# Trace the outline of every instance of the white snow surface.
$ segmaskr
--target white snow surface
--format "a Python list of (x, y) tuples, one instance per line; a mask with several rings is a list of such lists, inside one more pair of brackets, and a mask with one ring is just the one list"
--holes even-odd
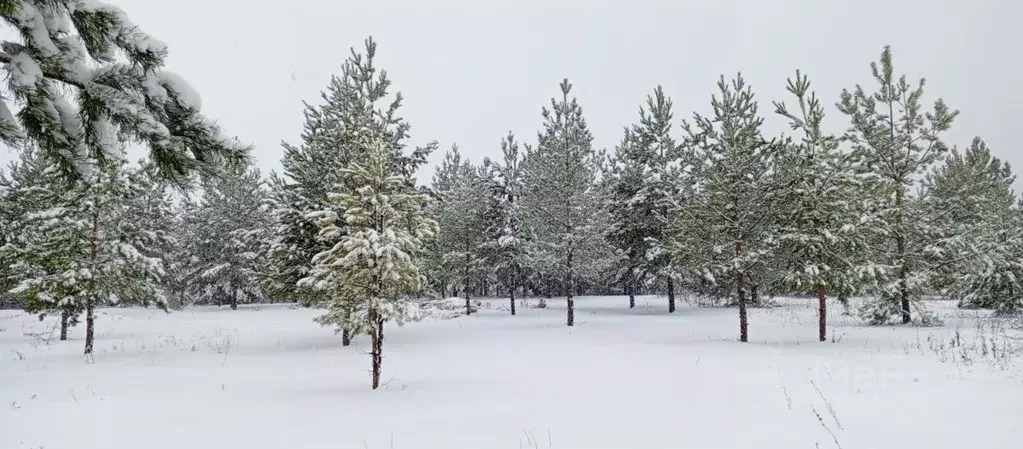
[(370, 390), (368, 337), (360, 336), (351, 347), (342, 347), (338, 336), (311, 321), (320, 311), (282, 305), (228, 308), (202, 307), (167, 314), (149, 309), (103, 309), (99, 312), (95, 360), (88, 364), (81, 355), (84, 327), (72, 328), (71, 341), (57, 342), (54, 318), (42, 321), (18, 311), (0, 310), (0, 448), (92, 449), (271, 448), (545, 448), (568, 449), (627, 448), (872, 448), (1016, 448), (1023, 439), (1023, 368), (1012, 348), (1023, 346), (1013, 322), (987, 319), (983, 313), (956, 310), (946, 302), (934, 306), (945, 319), (944, 327), (865, 327), (832, 306), (833, 340), (818, 343), (813, 299), (786, 299), (774, 308), (751, 310), (749, 344), (738, 343), (736, 309), (683, 306), (669, 316), (664, 298), (639, 297), (634, 310), (623, 297), (577, 297), (576, 327), (564, 326), (564, 301), (554, 298), (544, 310), (521, 304), (515, 317), (507, 315), (507, 300), (482, 300), (478, 314), (388, 327), (385, 338), (382, 389)]

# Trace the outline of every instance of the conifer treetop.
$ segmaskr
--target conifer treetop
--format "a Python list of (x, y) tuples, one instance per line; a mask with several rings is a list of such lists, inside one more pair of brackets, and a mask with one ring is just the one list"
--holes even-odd
[(877, 83), (877, 91), (871, 94), (866, 92), (858, 83), (853, 90), (843, 89), (837, 108), (851, 119), (851, 126), (845, 138), (853, 143), (853, 148), (865, 156), (881, 169), (881, 175), (903, 183), (911, 182), (910, 175), (918, 174), (935, 162), (939, 161), (948, 148), (939, 138), (939, 134), (949, 129), (960, 112), (949, 108), (941, 97), (935, 100), (932, 111), (924, 111), (922, 101), (926, 80), (922, 77), (913, 87), (905, 75), (895, 78), (892, 52), (890, 46), (885, 46), (878, 61), (870, 64), (872, 76)]

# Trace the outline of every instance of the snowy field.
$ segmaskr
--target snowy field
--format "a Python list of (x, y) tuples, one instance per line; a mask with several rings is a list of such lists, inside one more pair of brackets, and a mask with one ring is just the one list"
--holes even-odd
[(1023, 339), (1008, 324), (937, 304), (946, 325), (936, 328), (859, 326), (833, 308), (834, 341), (817, 342), (814, 303), (810, 300), (784, 300), (778, 308), (752, 310), (749, 345), (738, 343), (736, 310), (685, 306), (668, 316), (664, 298), (640, 297), (636, 309), (628, 310), (626, 297), (581, 297), (577, 302), (577, 327), (564, 327), (563, 301), (553, 300), (549, 309), (521, 308), (517, 317), (508, 316), (504, 301), (484, 302), (478, 315), (387, 328), (382, 390), (370, 391), (368, 339), (361, 336), (352, 347), (342, 348), (338, 336), (310, 321), (317, 311), (286, 306), (245, 307), (241, 309), (195, 308), (169, 314), (140, 309), (105, 309), (100, 312), (94, 364), (81, 357), (83, 327), (73, 329), (71, 342), (49, 341), (54, 321), (41, 322), (18, 311), (0, 311), (0, 448), (107, 449), (532, 448), (578, 449), (711, 448), (1018, 448), (1023, 440), (1023, 367), (1015, 348), (1023, 349)]

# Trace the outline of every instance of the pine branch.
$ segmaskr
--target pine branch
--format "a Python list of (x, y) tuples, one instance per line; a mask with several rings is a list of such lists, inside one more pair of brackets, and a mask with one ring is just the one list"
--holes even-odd
[[(45, 78), (62, 82), (69, 85), (84, 89), (84, 85), (77, 81), (71, 79), (64, 75), (41, 67), (41, 69)], [(0, 51), (0, 62), (7, 64), (12, 62), (12, 57), (6, 53)]]

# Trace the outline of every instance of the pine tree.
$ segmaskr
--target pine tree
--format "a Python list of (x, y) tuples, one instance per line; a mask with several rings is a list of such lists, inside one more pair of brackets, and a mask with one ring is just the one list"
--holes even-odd
[(790, 111), (784, 102), (775, 102), (776, 113), (789, 119), (792, 129), (803, 136), (797, 141), (787, 141), (779, 159), (779, 178), (785, 189), (781, 194), (776, 228), (771, 231), (776, 235), (777, 246), (785, 287), (817, 294), (819, 302), (819, 339), (826, 342), (826, 297), (829, 292), (837, 294), (840, 299), (848, 298), (859, 286), (861, 273), (865, 271), (862, 258), (868, 244), (861, 226), (860, 184), (851, 155), (840, 152), (838, 137), (824, 133), (821, 127), (825, 112), (815, 94), (811, 91), (809, 78), (796, 70), (795, 78), (789, 78), (787, 89), (797, 100), (798, 111)]
[(372, 389), (378, 389), (380, 382), (384, 325), (387, 321), (404, 322), (418, 317), (418, 305), (408, 297), (422, 288), (422, 276), (412, 255), (422, 249), (424, 239), (433, 236), (437, 228), (437, 223), (422, 216), (422, 203), (428, 197), (410, 192), (411, 176), (392, 173), (388, 159), (391, 155), (383, 141), (375, 140), (368, 145), (367, 161), (346, 170), (357, 187), (345, 192), (331, 195), (332, 200), (340, 203), (345, 212), (343, 220), (333, 208), (309, 214), (315, 219), (329, 239), (338, 238), (338, 243), (329, 249), (316, 255), (309, 282), (329, 292), (330, 299), (328, 313), (318, 319), (324, 324), (336, 324), (351, 331), (370, 334), (372, 343)]
[[(60, 177), (56, 170), (34, 146), (21, 149), (18, 160), (11, 162), (6, 173), (0, 172), (0, 223), (3, 227), (0, 249), (0, 285), (4, 294), (19, 285), (24, 278), (43, 276), (56, 271), (58, 262), (55, 254), (38, 253), (34, 254), (22, 249), (43, 237), (31, 233), (37, 230), (35, 216), (64, 201), (62, 193), (69, 187), (68, 182)], [(46, 293), (40, 295), (19, 295), (15, 297), (28, 313), (38, 313), (41, 320), (49, 314), (55, 313), (60, 315), (60, 341), (67, 340), (69, 327), (77, 325), (81, 311), (79, 302), (70, 301), (60, 304), (47, 300)], [(56, 286), (51, 286), (51, 290), (58, 295)]]
[[(284, 144), (283, 173), (271, 175), (272, 193), (269, 200), (276, 225), (276, 239), (270, 244), (268, 277), (263, 280), (268, 294), (279, 299), (295, 299), (312, 306), (329, 300), (318, 291), (299, 287), (299, 281), (309, 275), (313, 256), (333, 246), (337, 241), (323, 241), (316, 225), (306, 217), (308, 213), (340, 205), (329, 202), (327, 193), (347, 190), (351, 181), (343, 169), (366, 159), (366, 150), (360, 142), (361, 136), (371, 132), (382, 135), (392, 156), (389, 160), (395, 170), (405, 173), (414, 173), (437, 147), (435, 142), (417, 148), (407, 156), (404, 151), (410, 125), (398, 115), (402, 104), (401, 93), (391, 96), (391, 83), (385, 71), (378, 69), (375, 64), (377, 43), (367, 37), (363, 54), (351, 49), (351, 54), (344, 62), (340, 76), (332, 76), (326, 90), (321, 93), (322, 105), (306, 104), (304, 128), (299, 146)], [(341, 330), (343, 344), (349, 344), (349, 333)], [(336, 210), (340, 217), (345, 211)]]
[(188, 220), (189, 205), (187, 201), (174, 201), (171, 206), (171, 215), (167, 220), (167, 225), (171, 230), (171, 238), (173, 242), (164, 260), (166, 274), (163, 281), (169, 309), (180, 309), (187, 305), (191, 302), (189, 287), (192, 278), (188, 269), (193, 262), (191, 251), (194, 247), (197, 236), (193, 233), (194, 229)]
[(265, 298), (260, 281), (264, 264), (260, 257), (264, 241), (269, 238), (270, 214), (263, 205), (267, 193), (259, 171), (255, 168), (229, 170), (223, 177), (205, 180), (200, 201), (190, 200), (186, 207), (185, 226), (192, 235), (190, 242), (188, 272), (189, 280), (188, 291), (192, 300), (199, 303), (229, 304), (232, 309), (236, 309), (239, 303), (259, 302)]
[(509, 293), (511, 316), (516, 314), (515, 294), (522, 284), (524, 272), (526, 268), (525, 240), (526, 236), (522, 228), (520, 201), (525, 191), (522, 157), (513, 133), (509, 132), (501, 142), (503, 158), (500, 163), (487, 163), (493, 180), (492, 191), (498, 201), (499, 220), (500, 227), (496, 242), (496, 260), (494, 271)]
[(675, 224), (675, 230), (683, 229), (695, 232), (673, 235), (673, 254), (682, 255), (680, 264), (718, 286), (732, 278), (732, 287), (737, 296), (740, 322), (740, 341), (748, 342), (747, 296), (749, 283), (748, 273), (771, 251), (766, 229), (778, 200), (779, 189), (774, 170), (778, 145), (762, 136), (760, 129), (764, 119), (758, 114), (758, 105), (750, 88), (740, 74), (729, 83), (722, 76), (718, 84), (720, 95), (712, 96), (713, 118), (694, 113), (693, 122), (683, 121), (683, 129), (687, 135), (684, 145), (696, 184), (690, 200), (678, 211), (683, 225)]
[[(452, 190), (462, 166), (461, 155), (457, 149), (457, 145), (453, 145), (451, 149), (445, 153), (441, 163), (436, 167), (429, 190), (429, 195), (431, 199), (428, 203), (427, 215), (437, 221), (440, 227), (443, 220), (447, 218), (446, 205), (442, 200), (443, 195)], [(451, 248), (451, 242), (440, 235), (433, 239), (425, 243), (424, 250), (423, 271), (433, 286), (441, 297), (447, 297), (450, 286), (452, 296), (457, 296), (457, 285), (456, 274), (445, 261), (445, 256)]]
[[(224, 137), (216, 124), (200, 114), (201, 102), (198, 94), (180, 77), (162, 69), (168, 51), (166, 45), (143, 32), (121, 9), (97, 0), (9, 0), (0, 2), (0, 14), (15, 39), (0, 41), (0, 57), (14, 101), (0, 100), (0, 141), (11, 147), (33, 145), (69, 179), (91, 179), (98, 166), (121, 159), (121, 141), (139, 142), (149, 147), (149, 157), (162, 177), (184, 183), (192, 172), (216, 173), (225, 162), (239, 162), (247, 158), (248, 147)], [(21, 107), (15, 114), (11, 108), (13, 104)]]
[(634, 305), (634, 291), (637, 283), (647, 280), (663, 279), (667, 287), (670, 314), (675, 311), (674, 275), (669, 268), (670, 259), (666, 253), (655, 250), (655, 246), (662, 241), (670, 219), (674, 214), (672, 209), (681, 194), (668, 171), (680, 158), (680, 148), (671, 136), (672, 102), (664, 93), (660, 85), (656, 87), (652, 95), (647, 97), (646, 108), (640, 108), (640, 121), (625, 132), (622, 143), (618, 147), (619, 153), (612, 162), (617, 168), (611, 170), (614, 180), (609, 187), (611, 194), (610, 205), (615, 221), (613, 229), (614, 240), (626, 256), (626, 268), (618, 274), (627, 282), (630, 298), (630, 308)]
[(1023, 288), (1019, 280), (1023, 274), (1023, 229), (1015, 194), (1011, 188), (1015, 178), (1008, 163), (994, 157), (983, 141), (977, 136), (966, 151), (953, 150), (943, 165), (934, 168), (925, 178), (923, 200), (927, 222), (937, 230), (938, 250), (930, 255), (938, 273), (931, 287), (936, 290), (958, 300), (961, 306), (991, 308), (1001, 313), (1014, 313), (1023, 307)]
[(123, 164), (107, 163), (88, 180), (75, 181), (68, 187), (54, 184), (47, 189), (31, 189), (28, 196), (39, 196), (28, 200), (36, 209), (16, 220), (11, 229), (13, 238), (4, 245), (0, 257), (11, 264), (11, 270), (18, 283), (10, 292), (25, 297), (31, 311), (58, 311), (62, 313), (62, 325), (84, 311), (86, 324), (85, 355), (94, 352), (95, 307), (129, 301), (166, 307), (161, 280), (164, 273), (161, 259), (151, 256), (169, 243), (167, 235), (157, 230), (146, 228), (147, 223), (131, 213), (129, 206), (145, 193), (145, 185)]
[(853, 91), (843, 90), (837, 108), (853, 122), (845, 137), (853, 144), (854, 152), (864, 160), (872, 183), (878, 186), (875, 193), (877, 220), (882, 235), (887, 236), (888, 242), (878, 251), (881, 258), (877, 264), (887, 267), (889, 282), (883, 283), (876, 299), (866, 304), (862, 312), (872, 323), (885, 323), (894, 315), (900, 315), (903, 323), (911, 322), (911, 300), (928, 285), (931, 273), (926, 263), (927, 238), (923, 237), (922, 217), (911, 210), (911, 191), (919, 176), (941, 159), (947, 149), (939, 135), (948, 130), (960, 111), (951, 111), (939, 97), (931, 112), (925, 112), (921, 102), (925, 82), (922, 78), (914, 88), (905, 76), (895, 77), (891, 48), (886, 45), (878, 62), (871, 62), (871, 72), (879, 87), (875, 93), (869, 94), (858, 84)]
[(144, 247), (144, 256), (159, 259), (166, 274), (161, 277), (161, 288), (169, 304), (179, 292), (179, 286), (173, 270), (178, 262), (176, 251), (179, 245), (174, 236), (176, 232), (176, 215), (172, 198), (173, 184), (160, 178), (156, 168), (147, 160), (141, 160), (137, 170), (132, 171), (132, 181), (136, 184), (135, 195), (130, 202), (125, 203), (125, 220), (136, 225), (141, 233), (147, 236), (149, 240)]
[(574, 296), (580, 279), (599, 272), (599, 265), (608, 261), (607, 248), (604, 242), (608, 222), (601, 200), (597, 182), (600, 171), (600, 156), (592, 147), (593, 138), (582, 115), (582, 109), (575, 98), (570, 98), (571, 84), (566, 78), (560, 83), (561, 100), (551, 98), (551, 108), (543, 108), (544, 128), (538, 135), (537, 148), (528, 157), (524, 178), (529, 189), (523, 200), (523, 211), (535, 235), (531, 248), (548, 263), (549, 275), (561, 280), (567, 303), (567, 326), (574, 325)]
[(454, 287), (459, 286), (465, 300), (466, 314), (472, 314), (470, 294), (474, 287), (482, 284), (488, 272), (488, 235), (491, 231), (489, 216), (491, 198), (487, 180), (480, 168), (463, 159), (456, 144), (447, 154), (434, 179), (433, 191), (439, 201), (431, 208), (440, 228), (434, 249), (441, 253), (435, 258), (440, 262), (441, 277)]
[(645, 239), (648, 233), (644, 225), (649, 224), (645, 219), (651, 210), (650, 203), (637, 199), (642, 182), (642, 167), (639, 163), (639, 152), (631, 129), (626, 126), (622, 138), (609, 162), (606, 191), (612, 225), (608, 235), (608, 240), (619, 252), (621, 261), (615, 276), (615, 282), (622, 285), (629, 298), (629, 308), (635, 308), (635, 296), (640, 285), (644, 283), (645, 277), (642, 271), (647, 251), (647, 243)]

